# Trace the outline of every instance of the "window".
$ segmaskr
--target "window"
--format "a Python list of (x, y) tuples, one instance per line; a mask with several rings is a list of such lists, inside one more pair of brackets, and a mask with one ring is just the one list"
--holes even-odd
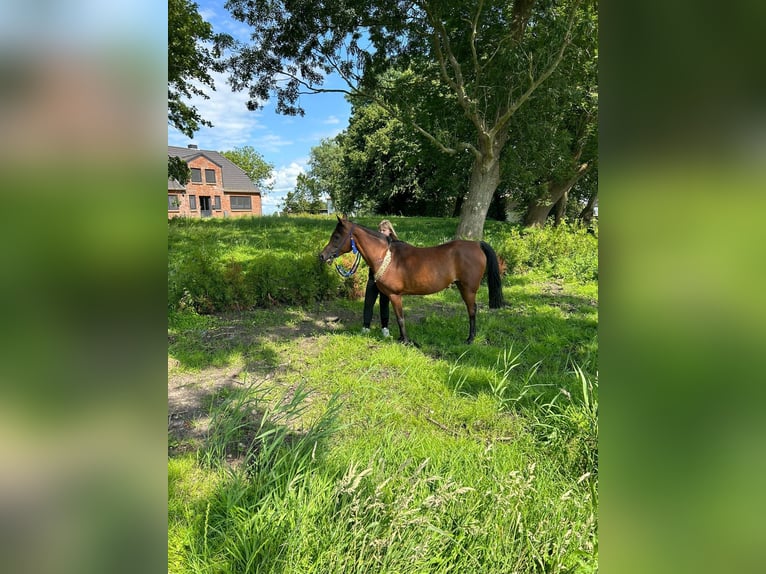
[(216, 179), (215, 170), (213, 169), (205, 169), (205, 179), (206, 183), (210, 184), (214, 184), (216, 183)]
[(196, 200), (196, 196), (194, 195), (189, 195), (189, 202), (190, 210), (195, 210), (197, 209)]
[(231, 210), (244, 210), (251, 211), (252, 209), (251, 197), (247, 196), (231, 196)]
[(220, 196), (214, 196), (214, 202), (213, 209), (216, 210), (220, 210), (221, 208), (221, 203)]
[(202, 183), (201, 170), (200, 168), (191, 168), (191, 182), (196, 183)]
[(179, 211), (180, 203), (179, 196), (174, 194), (168, 194), (168, 211)]

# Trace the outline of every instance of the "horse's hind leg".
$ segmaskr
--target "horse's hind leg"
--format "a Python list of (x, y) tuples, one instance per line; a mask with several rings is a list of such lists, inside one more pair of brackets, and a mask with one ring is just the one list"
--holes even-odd
[(467, 309), (469, 318), (469, 334), (466, 343), (469, 344), (473, 342), (476, 332), (476, 316), (477, 310), (476, 301), (476, 292), (467, 287), (462, 282), (456, 282)]
[(409, 342), (406, 332), (401, 295), (389, 295), (389, 300), (393, 306), (400, 334), (399, 341), (405, 343)]
[[(467, 345), (468, 344), (472, 343), (475, 337), (476, 331), (476, 304), (475, 301), (469, 309), (469, 335), (466, 341)], [(470, 305), (466, 302), (467, 307)]]

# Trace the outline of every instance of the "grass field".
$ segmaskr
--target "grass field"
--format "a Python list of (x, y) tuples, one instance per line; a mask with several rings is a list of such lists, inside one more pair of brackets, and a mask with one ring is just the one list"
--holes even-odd
[[(419, 347), (399, 345), (392, 312), (392, 338), (382, 338), (378, 323), (369, 334), (361, 334), (362, 300), (355, 297), (368, 272), (362, 264), (356, 280), (341, 280), (332, 268), (315, 265), (316, 256), (334, 228), (334, 217), (172, 222), (169, 226), (169, 412), (168, 423), (169, 572), (398, 572), (592, 572), (597, 570), (598, 439), (597, 240), (584, 232), (564, 229), (523, 232), (506, 224), (487, 222), (485, 237), (508, 263), (503, 290), (508, 307), (489, 310), (485, 285), (479, 291), (476, 342), (464, 345), (468, 322), (463, 301), (454, 287), (435, 295), (403, 298), (408, 331)], [(392, 218), (400, 237), (417, 245), (432, 245), (449, 239), (456, 221), (416, 218)], [(278, 281), (268, 286), (261, 275), (266, 257), (272, 258)], [(292, 278), (310, 286), (302, 289), (284, 284)], [(378, 221), (361, 217), (360, 222), (373, 227)], [(227, 297), (217, 297), (215, 289), (227, 291)]]

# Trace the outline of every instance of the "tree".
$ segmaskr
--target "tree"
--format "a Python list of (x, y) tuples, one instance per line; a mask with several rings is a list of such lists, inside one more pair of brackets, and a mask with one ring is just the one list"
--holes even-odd
[(190, 170), (187, 163), (179, 157), (168, 155), (168, 178), (173, 179), (184, 185), (190, 178)]
[(321, 140), (319, 145), (311, 148), (308, 164), (308, 170), (302, 175), (304, 179), (312, 182), (311, 186), (318, 191), (321, 196), (330, 199), (336, 207), (341, 205), (342, 190), (344, 186), (345, 175), (342, 163), (342, 151), (336, 138), (326, 138)]
[(283, 210), (286, 213), (320, 213), (326, 209), (327, 203), (323, 200), (322, 193), (317, 184), (317, 180), (311, 178), (302, 173), (298, 175), (295, 190), (288, 193), (285, 200)]
[(251, 146), (242, 146), (229, 151), (219, 152), (225, 157), (244, 170), (250, 179), (262, 192), (271, 191), (273, 187), (273, 182), (268, 181), (272, 176), (274, 168), (273, 164), (266, 162), (262, 155)]
[(335, 138), (325, 138), (320, 141), (320, 145), (311, 148), (307, 171), (298, 175), (295, 190), (287, 194), (284, 210), (289, 213), (303, 212), (314, 213), (322, 211), (328, 207), (327, 201), (328, 197), (336, 207), (340, 205), (343, 194), (341, 188), (344, 177), (341, 154), (341, 150)]
[[(556, 226), (565, 218), (570, 198), (577, 198), (576, 204), (584, 205), (597, 188), (598, 150), (597, 17), (594, 13), (576, 29), (573, 44), (545, 86), (541, 87), (525, 107), (512, 119), (511, 132), (512, 136), (502, 168), (504, 179), (514, 190), (514, 199), (524, 207), (524, 223), (528, 226), (543, 226), (551, 215)], [(578, 216), (575, 212), (568, 215), (571, 220)]]
[(343, 152), (343, 166), (345, 173), (342, 197), (336, 204), (343, 211), (367, 211), (378, 214), (387, 214), (433, 216), (453, 216), (459, 198), (467, 191), (467, 183), (463, 175), (470, 166), (467, 155), (457, 159), (443, 154), (418, 133), (410, 129), (400, 120), (392, 117), (377, 103), (359, 102), (353, 106), (348, 128), (336, 137)]
[[(575, 197), (578, 203), (585, 203), (589, 196), (596, 194), (597, 182), (598, 156), (597, 125), (597, 93), (586, 89), (580, 94), (576, 88), (566, 89), (551, 89), (550, 97), (537, 98), (515, 119), (518, 123), (512, 133), (521, 140), (511, 143), (503, 162), (502, 173), (503, 180), (509, 187), (513, 203), (522, 208), (524, 225), (529, 226), (543, 226), (552, 214), (557, 226), (564, 218), (570, 198)], [(582, 82), (579, 89), (586, 87), (588, 83)]]
[(195, 107), (183, 101), (195, 95), (208, 99), (209, 97), (198, 84), (215, 89), (210, 71), (216, 69), (216, 55), (220, 54), (217, 47), (210, 48), (206, 43), (214, 43), (221, 40), (223, 36), (214, 34), (212, 26), (203, 20), (197, 10), (199, 6), (190, 0), (168, 0), (168, 123), (191, 138), (201, 125), (212, 126), (210, 122), (202, 118)]
[[(191, 138), (201, 125), (212, 126), (210, 122), (202, 118), (196, 107), (185, 102), (194, 95), (208, 98), (200, 84), (214, 90), (214, 83), (210, 74), (211, 70), (222, 70), (220, 58), (222, 49), (232, 43), (230, 35), (214, 34), (212, 26), (203, 20), (197, 10), (198, 6), (190, 0), (168, 0), (168, 123), (185, 135)], [(184, 185), (188, 180), (188, 166), (179, 158), (168, 158), (168, 177), (176, 179)]]
[[(252, 45), (239, 47), (229, 62), (233, 89), (249, 89), (249, 108), (256, 109), (274, 92), (277, 97), (277, 112), (301, 115), (300, 94), (321, 92), (325, 75), (335, 72), (347, 81), (348, 88), (340, 91), (376, 102), (392, 115), (408, 123), (441, 151), (453, 157), (468, 153), (472, 159), (468, 191), (462, 205), (456, 237), (481, 238), (486, 214), (500, 179), (500, 155), (509, 138), (510, 119), (555, 70), (572, 40), (573, 31), (595, 8), (595, 0), (515, 0), (511, 6), (507, 0), (416, 0), (406, 3), (395, 0), (272, 0), (229, 0), (226, 5), (234, 17), (252, 27)], [(471, 126), (471, 139), (461, 139), (444, 123), (442, 111), (448, 107), (459, 110)], [(392, 65), (411, 73), (387, 84), (383, 72)]]

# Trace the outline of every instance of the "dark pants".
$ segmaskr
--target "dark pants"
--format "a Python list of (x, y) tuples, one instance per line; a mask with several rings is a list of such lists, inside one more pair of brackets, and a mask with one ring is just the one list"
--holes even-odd
[(369, 328), (372, 320), (374, 304), (379, 294), (380, 297), (380, 316), (382, 328), (387, 328), (389, 323), (389, 298), (379, 291), (374, 280), (374, 274), (370, 269), (365, 294), (365, 298), (363, 314), (363, 326)]

